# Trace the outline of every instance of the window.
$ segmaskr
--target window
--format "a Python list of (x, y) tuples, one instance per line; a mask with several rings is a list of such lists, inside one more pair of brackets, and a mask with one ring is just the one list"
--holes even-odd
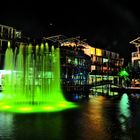
[(96, 47), (96, 55), (98, 56), (102, 56), (102, 50), (101, 49), (97, 49)]

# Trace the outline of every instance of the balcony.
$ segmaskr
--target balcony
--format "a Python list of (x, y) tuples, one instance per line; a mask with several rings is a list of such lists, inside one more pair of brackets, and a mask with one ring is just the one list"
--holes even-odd
[(140, 53), (140, 52), (132, 52), (132, 57), (138, 57)]
[(132, 56), (131, 54), (132, 58), (132, 62), (135, 60), (140, 59), (140, 52), (132, 52)]

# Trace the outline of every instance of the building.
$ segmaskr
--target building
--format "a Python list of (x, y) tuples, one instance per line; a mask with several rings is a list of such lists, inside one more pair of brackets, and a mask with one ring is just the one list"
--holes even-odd
[(77, 38), (76, 37), (68, 38), (66, 36), (60, 35), (56, 35), (58, 36), (54, 36), (45, 38), (44, 37), (45, 41), (53, 41), (55, 45), (56, 43), (60, 49), (61, 63), (61, 84), (63, 88), (63, 91), (69, 96), (76, 96), (77, 94), (80, 96), (86, 97), (88, 96), (87, 93), (89, 93), (89, 86), (88, 77), (90, 72), (91, 64), (91, 60), (90, 56), (86, 55), (84, 52), (84, 47), (81, 43), (81, 41)]
[(6, 48), (2, 48), (6, 45), (7, 45), (8, 40), (9, 41), (12, 41), (16, 39), (20, 39), (21, 37), (21, 31), (19, 31), (13, 27), (8, 26), (4, 25), (1, 25), (0, 23), (0, 48), (1, 50)]
[(135, 46), (136, 50), (135, 52), (132, 52), (131, 57), (131, 63), (128, 67), (129, 73), (130, 73), (131, 81), (131, 86), (140, 86), (140, 37), (139, 37), (135, 39), (130, 42), (130, 44), (133, 44)]
[(91, 72), (89, 76), (89, 84), (92, 84), (108, 80), (114, 84), (119, 84), (119, 78), (118, 73), (120, 69), (123, 65), (124, 63), (124, 59), (120, 57), (118, 53), (112, 52), (108, 50), (104, 50), (99, 48), (92, 47), (88, 45), (87, 44), (85, 51), (86, 54), (90, 56), (92, 61), (91, 68)]
[[(40, 41), (48, 42), (48, 43), (60, 48), (61, 64), (61, 84), (63, 88), (63, 91), (70, 94), (73, 93), (73, 96), (74, 95), (78, 93), (78, 95), (87, 97), (90, 91), (89, 91), (91, 87), (95, 87), (99, 84), (103, 84), (103, 85), (107, 82), (118, 85), (120, 83), (118, 73), (124, 62), (124, 59), (120, 57), (118, 53), (112, 52), (108, 50), (104, 50), (99, 48), (94, 47), (90, 45), (86, 42), (80, 39), (80, 37), (71, 37), (69, 38), (63, 35), (57, 35), (55, 36), (47, 37), (43, 37)], [(13, 49), (20, 43), (31, 43), (31, 39), (22, 36), (20, 31), (17, 31), (15, 28), (3, 25), (0, 25), (0, 69), (3, 69), (4, 61), (4, 55), (8, 45), (8, 41), (10, 41)], [(38, 43), (38, 41), (36, 41), (34, 45)]]
[(136, 48), (136, 52), (132, 52), (131, 57), (132, 66), (133, 65), (139, 65), (140, 67), (140, 37), (139, 37), (135, 39), (130, 42), (130, 44), (134, 44)]
[(91, 67), (91, 71), (89, 75), (89, 84), (93, 85), (92, 89), (94, 94), (95, 93), (97, 92), (99, 93), (110, 94), (110, 95), (113, 93), (110, 93), (110, 86), (117, 86), (121, 85), (121, 80), (118, 74), (120, 70), (123, 66), (124, 62), (124, 59), (122, 58), (120, 58), (119, 54), (108, 50), (105, 50), (87, 45), (86, 48), (85, 53), (89, 55), (91, 58), (92, 62)]
[(4, 55), (8, 45), (8, 42), (10, 42), (11, 46), (13, 49), (21, 43), (26, 43), (26, 44), (30, 42), (30, 38), (28, 37), (22, 36), (22, 32), (21, 31), (16, 29), (16, 28), (10, 26), (2, 25), (0, 23), (0, 69), (3, 69), (4, 63)]
[[(55, 42), (59, 42), (59, 46), (61, 51), (61, 67), (62, 71), (61, 75), (62, 79), (62, 84), (64, 88), (68, 93), (68, 91), (79, 92), (83, 94), (86, 90), (96, 86), (100, 84), (100, 85), (104, 85), (104, 84), (109, 83), (116, 85), (122, 84), (121, 83), (121, 82), (118, 74), (124, 63), (124, 59), (120, 57), (118, 53), (112, 52), (108, 50), (105, 50), (98, 48), (90, 46), (89, 44), (83, 41), (78, 37), (67, 38), (67, 37), (60, 35), (56, 36), (45, 38)], [(102, 86), (102, 90), (103, 90), (103, 86)]]
[(2, 69), (4, 64), (3, 65), (4, 59), (4, 54), (8, 45), (8, 41), (10, 41), (14, 39), (16, 35), (16, 29), (13, 28), (13, 27), (2, 25), (0, 25), (0, 69)]

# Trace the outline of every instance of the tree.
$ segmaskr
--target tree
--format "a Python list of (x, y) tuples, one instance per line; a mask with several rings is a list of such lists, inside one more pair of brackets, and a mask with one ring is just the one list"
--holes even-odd
[(119, 75), (122, 79), (122, 85), (125, 86), (129, 86), (129, 85), (131, 82), (129, 78), (129, 74), (124, 67), (123, 69), (120, 69), (122, 70), (118, 73)]

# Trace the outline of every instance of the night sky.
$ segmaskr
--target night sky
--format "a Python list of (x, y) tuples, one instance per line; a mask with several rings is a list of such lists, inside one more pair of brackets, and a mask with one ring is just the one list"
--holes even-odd
[(134, 46), (129, 44), (130, 40), (131, 41), (140, 35), (140, 22), (139, 7), (138, 9), (139, 4), (135, 0), (131, 1), (127, 0), (93, 0), (89, 2), (88, 0), (78, 1), (74, 0), (68, 1), (70, 0), (60, 1), (52, 0), (48, 1), (48, 0), (44, 1), (40, 0), (36, 1), (29, 1), (23, 0), (25, 1), (14, 1), (8, 2), (6, 1), (1, 4), (5, 5), (0, 8), (0, 24), (4, 24), (10, 26), (12, 26), (22, 31), (23, 35), (28, 36), (34, 37), (49, 36), (61, 34), (65, 35), (69, 37), (73, 37), (80, 36), (82, 40), (86, 40), (90, 45), (97, 47), (114, 51), (120, 53), (121, 56), (125, 58), (126, 62), (130, 62), (131, 51), (135, 51)]

